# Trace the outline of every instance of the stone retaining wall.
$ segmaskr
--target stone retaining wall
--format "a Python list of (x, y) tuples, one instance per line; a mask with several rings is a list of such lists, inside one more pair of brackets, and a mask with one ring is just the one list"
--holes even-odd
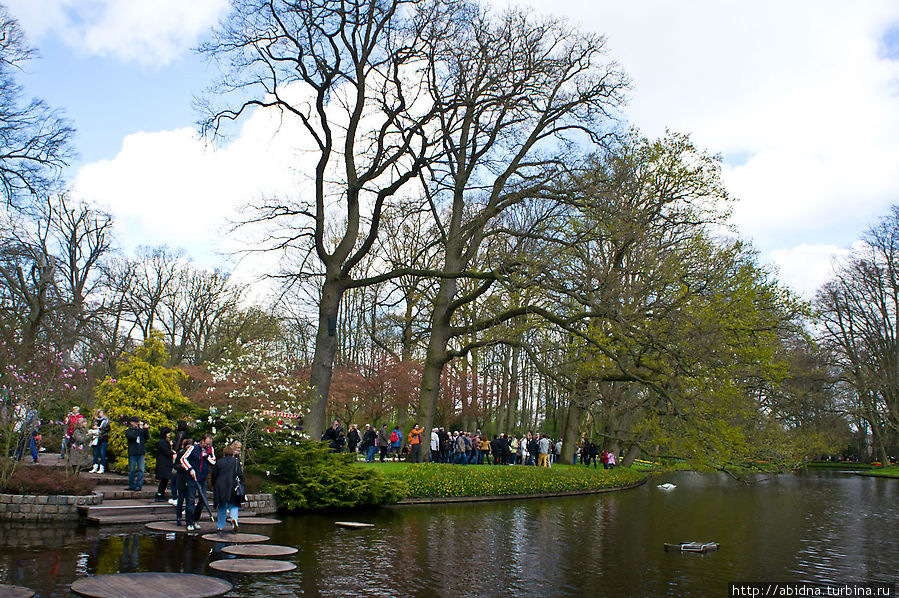
[(68, 495), (28, 495), (0, 494), (0, 520), (73, 520), (77, 521), (79, 517), (78, 507), (82, 505), (98, 505), (102, 503), (102, 495), (96, 494), (80, 496)]
[(277, 513), (277, 507), (274, 495), (270, 494), (246, 494), (246, 500), (240, 507), (253, 511), (259, 515)]

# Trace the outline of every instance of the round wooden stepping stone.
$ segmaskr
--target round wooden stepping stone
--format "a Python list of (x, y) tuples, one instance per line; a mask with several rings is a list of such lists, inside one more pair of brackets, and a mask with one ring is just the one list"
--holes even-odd
[(258, 534), (236, 533), (224, 532), (226, 533), (214, 533), (206, 534), (202, 536), (203, 539), (215, 542), (234, 543), (251, 543), (264, 542), (270, 539), (268, 536)]
[(294, 547), (288, 546), (261, 544), (235, 544), (223, 548), (222, 552), (233, 555), (242, 556), (265, 557), (287, 556), (297, 553), (298, 549)]
[(281, 520), (272, 518), (260, 517), (240, 517), (239, 520), (239, 525), (271, 525), (280, 524)]
[(170, 598), (175, 595), (181, 598), (209, 598), (222, 596), (232, 589), (232, 584), (219, 578), (194, 574), (146, 572), (148, 573), (136, 573), (101, 575), (82, 578), (71, 584), (71, 590), (77, 594), (94, 598)]
[(4, 584), (0, 584), (0, 598), (30, 598), (34, 596), (35, 592), (26, 587)]
[(356, 528), (361, 528), (374, 527), (374, 524), (357, 522), (338, 521), (334, 524), (341, 527)]
[(152, 522), (145, 524), (146, 528), (155, 531), (171, 533), (189, 533), (212, 532), (217, 529), (214, 523), (207, 521), (200, 523), (201, 529), (194, 532), (188, 532), (185, 525), (177, 526), (173, 521), (161, 521), (157, 522)]
[(225, 559), (212, 562), (208, 566), (219, 571), (234, 573), (277, 573), (289, 571), (296, 569), (296, 565), (293, 563), (279, 560), (263, 559), (250, 559), (237, 558), (233, 559)]

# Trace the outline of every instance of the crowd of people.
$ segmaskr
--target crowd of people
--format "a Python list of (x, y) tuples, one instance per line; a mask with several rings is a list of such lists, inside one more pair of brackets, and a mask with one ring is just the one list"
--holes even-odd
[[(491, 438), (479, 429), (472, 433), (458, 430), (450, 432), (441, 427), (432, 429), (429, 438), (425, 438), (425, 431), (416, 423), (406, 435), (395, 425), (391, 431), (386, 423), (378, 429), (367, 423), (362, 431), (354, 423), (347, 430), (335, 419), (321, 438), (333, 452), (343, 452), (360, 453), (367, 462), (374, 462), (377, 456), (381, 462), (403, 460), (414, 463), (423, 462), (423, 445), (428, 442), (430, 461), (436, 463), (510, 465), (526, 465), (549, 467), (561, 459), (563, 448), (562, 439), (554, 439), (548, 434), (528, 432), (520, 437), (510, 434), (496, 434)], [(605, 469), (614, 468), (618, 461), (613, 451), (601, 450), (591, 441), (584, 438), (573, 452), (574, 461), (596, 468), (599, 461)]]
[[(157, 447), (155, 476), (158, 482), (155, 500), (161, 502), (168, 501), (175, 509), (176, 525), (185, 525), (188, 531), (200, 530), (199, 522), (205, 509), (211, 510), (207, 497), (209, 482), (212, 488), (212, 504), (217, 511), (215, 521), (219, 532), (224, 531), (226, 523), (230, 522), (232, 531), (238, 531), (239, 508), (244, 499), (243, 473), (240, 463), (241, 442), (237, 441), (226, 444), (217, 458), (213, 444), (213, 434), (204, 434), (196, 442), (190, 435), (185, 421), (179, 421), (174, 432), (168, 427), (162, 427)], [(132, 489), (140, 490), (142, 484), (147, 425), (131, 417), (131, 427), (126, 432), (129, 456), (129, 474), (134, 471), (134, 484)], [(171, 498), (166, 499), (166, 489), (171, 483)]]

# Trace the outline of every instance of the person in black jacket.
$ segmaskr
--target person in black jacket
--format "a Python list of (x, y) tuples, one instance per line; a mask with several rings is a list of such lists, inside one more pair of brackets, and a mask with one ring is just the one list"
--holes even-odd
[(365, 451), (366, 457), (366, 462), (370, 463), (374, 462), (374, 458), (377, 448), (376, 444), (377, 440), (377, 433), (373, 427), (369, 424), (366, 424), (366, 429), (362, 437), (362, 442), (360, 447), (360, 451)]
[(235, 492), (238, 480), (243, 481), (243, 474), (239, 458), (242, 444), (238, 441), (234, 442), (224, 448), (223, 455), (216, 463), (212, 471), (213, 499), (214, 504), (217, 508), (217, 515), (216, 522), (219, 533), (224, 531), (226, 520), (229, 514), (233, 532), (237, 532), (239, 528), (238, 523), (239, 507), (245, 497)]
[(183, 444), (183, 440), (188, 437), (188, 429), (186, 421), (182, 420), (179, 420), (176, 425), (172, 447), (176, 453), (175, 470), (175, 477), (171, 486), (172, 498), (169, 502), (172, 504), (176, 504), (179, 491), (179, 486), (177, 482), (177, 473), (180, 467), (177, 461), (177, 454), (181, 449)]
[(171, 436), (171, 432), (170, 428), (163, 426), (160, 431), (160, 438), (157, 446), (156, 465), (155, 475), (159, 483), (155, 499), (156, 502), (165, 502), (165, 489), (173, 476), (173, 471), (175, 455), (170, 440)]
[(139, 420), (136, 416), (132, 416), (129, 421), (130, 427), (126, 430), (125, 434), (127, 442), (129, 466), (129, 485), (128, 490), (139, 491), (142, 489), (145, 465), (146, 446), (149, 439), (149, 433), (148, 426)]
[(347, 434), (347, 442), (348, 450), (351, 454), (357, 452), (357, 447), (361, 440), (361, 435), (356, 425), (352, 424), (348, 433)]
[(338, 439), (341, 434), (342, 436), (342, 428), (337, 420), (334, 420), (333, 424), (325, 431), (321, 438), (321, 441), (329, 443), (330, 452), (339, 452)]

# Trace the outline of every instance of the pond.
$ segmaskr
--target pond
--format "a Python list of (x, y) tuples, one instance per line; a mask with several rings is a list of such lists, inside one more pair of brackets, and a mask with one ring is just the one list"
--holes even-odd
[[(270, 534), (273, 543), (297, 546), (297, 570), (281, 575), (226, 577), (236, 584), (233, 596), (638, 596), (727, 596), (728, 583), (741, 581), (896, 582), (899, 557), (899, 481), (825, 472), (778, 476), (746, 486), (722, 475), (681, 473), (657, 476), (638, 489), (588, 497), (390, 508), (353, 513), (285, 517), (278, 527), (241, 530)], [(68, 584), (86, 574), (144, 571), (178, 571), (209, 574), (208, 562), (225, 557), (218, 546), (195, 537), (107, 529), (13, 527), (0, 527), (0, 582), (28, 586), (43, 596), (68, 596)], [(721, 550), (706, 555), (664, 551), (663, 543), (693, 540), (720, 542)], [(358, 530), (335, 527), (334, 520), (349, 519), (374, 523), (376, 527)], [(678, 486), (667, 492), (656, 487), (666, 481)]]

